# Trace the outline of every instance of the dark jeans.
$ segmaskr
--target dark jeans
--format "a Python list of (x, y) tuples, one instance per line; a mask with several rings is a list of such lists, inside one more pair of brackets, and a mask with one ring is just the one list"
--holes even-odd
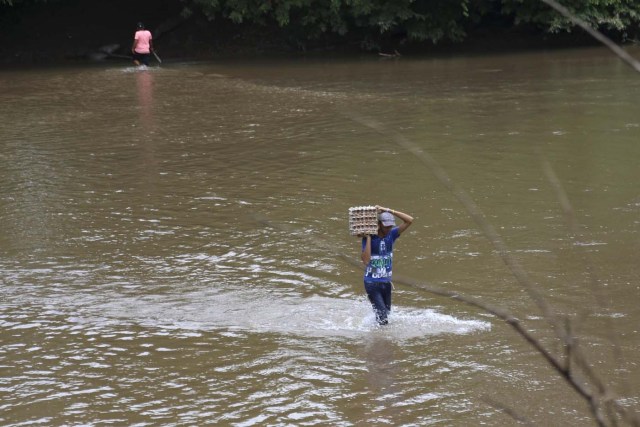
[(149, 62), (150, 54), (146, 54), (135, 52), (134, 51), (133, 57), (135, 61), (138, 61), (138, 63), (147, 66), (149, 65)]
[(388, 315), (391, 309), (391, 302), (392, 284), (388, 282), (384, 283), (364, 283), (368, 298), (372, 305), (375, 313), (377, 322), (381, 325), (386, 325), (388, 322)]

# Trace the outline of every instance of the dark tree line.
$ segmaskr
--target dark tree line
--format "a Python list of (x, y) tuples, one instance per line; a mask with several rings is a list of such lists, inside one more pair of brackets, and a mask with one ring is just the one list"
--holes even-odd
[[(459, 42), (465, 40), (469, 33), (479, 28), (498, 28), (502, 29), (521, 28), (552, 33), (570, 32), (576, 25), (566, 17), (556, 12), (541, 0), (176, 0), (182, 7), (184, 18), (194, 13), (204, 14), (213, 26), (221, 21), (267, 28), (276, 28), (291, 39), (303, 43), (307, 41), (340, 38), (360, 41), (374, 45), (377, 41), (387, 38), (417, 42), (437, 43), (443, 41)], [(593, 28), (606, 33), (621, 41), (634, 39), (640, 34), (640, 0), (561, 0), (561, 4)], [(65, 3), (65, 0), (0, 0), (0, 9), (28, 4), (51, 2)]]

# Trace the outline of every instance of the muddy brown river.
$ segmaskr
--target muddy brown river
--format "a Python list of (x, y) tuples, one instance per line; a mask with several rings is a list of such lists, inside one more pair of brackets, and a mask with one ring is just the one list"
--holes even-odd
[[(389, 326), (378, 328), (363, 289), (362, 271), (343, 257), (359, 258), (360, 241), (348, 234), (348, 207), (380, 204), (412, 214), (416, 222), (395, 244), (394, 274), (471, 296), (513, 312), (555, 355), (562, 351), (551, 326), (466, 209), (419, 155), (424, 152), (470, 197), (554, 310), (568, 319), (591, 368), (627, 409), (640, 409), (639, 325), (640, 269), (640, 76), (605, 49), (586, 49), (478, 56), (278, 60), (164, 64), (141, 71), (124, 63), (0, 71), (0, 424), (4, 426), (222, 426), (516, 425), (516, 418), (538, 425), (595, 425), (587, 406), (534, 349), (501, 320), (477, 308), (400, 283), (396, 284)], [(397, 141), (409, 141), (415, 152)]]

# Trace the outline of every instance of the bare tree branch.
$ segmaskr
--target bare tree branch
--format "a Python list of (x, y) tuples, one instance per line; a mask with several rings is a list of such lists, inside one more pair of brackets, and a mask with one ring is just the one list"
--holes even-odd
[[(433, 174), (458, 200), (476, 223), (493, 246), (507, 267), (533, 300), (544, 315), (546, 319), (557, 325), (556, 315), (551, 307), (543, 297), (539, 287), (533, 282), (517, 260), (512, 256), (505, 243), (492, 225), (488, 222), (480, 209), (467, 192), (452, 181), (446, 172), (431, 156), (405, 137), (382, 126), (377, 122), (356, 113), (343, 111), (344, 115), (352, 120), (385, 136), (398, 145), (416, 156)], [(562, 336), (561, 332), (557, 331)]]
[(640, 72), (640, 63), (614, 42), (598, 31), (594, 29), (586, 22), (575, 15), (565, 7), (554, 0), (540, 0), (561, 14), (586, 31), (590, 35), (603, 44), (616, 54), (621, 59), (637, 71)]
[[(576, 344), (567, 320), (562, 322), (542, 295), (540, 290), (508, 250), (505, 243), (469, 195), (451, 180), (444, 170), (434, 159), (415, 144), (397, 132), (393, 132), (373, 120), (352, 112), (342, 112), (345, 116), (385, 136), (420, 159), (440, 182), (457, 198), (491, 243), (516, 280), (527, 292), (544, 314), (545, 318), (554, 330), (564, 350), (562, 358), (558, 358), (549, 352), (546, 347), (528, 332), (516, 317), (504, 309), (491, 306), (475, 298), (467, 297), (451, 291), (439, 289), (405, 278), (395, 277), (394, 281), (425, 290), (431, 293), (451, 298), (479, 308), (492, 314), (506, 322), (547, 360), (547, 361), (588, 404), (594, 419), (600, 426), (617, 425), (614, 417), (604, 418), (607, 411), (615, 411), (632, 425), (640, 425), (640, 420), (635, 414), (631, 414), (614, 399), (613, 395), (595, 373)], [(579, 367), (581, 372), (585, 373), (591, 385), (585, 384), (578, 376), (578, 372), (573, 366)], [(570, 207), (567, 197), (563, 202)]]
[(485, 395), (482, 400), (489, 405), (503, 412), (508, 415), (518, 423), (524, 425), (533, 427), (534, 425), (533, 423), (517, 413), (513, 408), (508, 407), (500, 402), (497, 401)]
[[(569, 331), (568, 335), (572, 341), (566, 343), (567, 359), (588, 376), (590, 381), (594, 384), (598, 391), (603, 397), (600, 398), (599, 404), (605, 407), (609, 415), (609, 419), (613, 419), (613, 414), (617, 413), (623, 417), (626, 421), (633, 425), (638, 425), (638, 420), (633, 421), (633, 418), (627, 418), (625, 413), (620, 413), (618, 405), (598, 376), (594, 374), (593, 370), (589, 364), (585, 359), (582, 352), (578, 352), (574, 351), (574, 347), (578, 345), (573, 332)], [(542, 167), (544, 174), (554, 190), (568, 225), (570, 231), (574, 239), (578, 237), (579, 233), (575, 217), (575, 212), (565, 191), (560, 181), (548, 160), (544, 159), (542, 163)], [(587, 273), (592, 293), (596, 298), (597, 302), (605, 301), (604, 297), (600, 291), (599, 282), (595, 275), (595, 269), (592, 262), (586, 256), (582, 256), (582, 260), (585, 266), (585, 272)], [(618, 361), (621, 357), (620, 352), (620, 345), (616, 335), (613, 334), (607, 337), (612, 343), (615, 356)], [(572, 324), (568, 323), (566, 328), (571, 328)], [(614, 330), (611, 326), (609, 330)]]
[[(493, 315), (502, 320), (535, 349), (565, 380), (580, 396), (588, 402), (593, 414), (599, 425), (604, 426), (608, 425), (601, 418), (598, 412), (598, 400), (594, 396), (590, 388), (574, 376), (568, 365), (560, 360), (548, 351), (542, 343), (530, 333), (526, 329), (517, 317), (504, 308), (491, 305), (477, 298), (466, 296), (460, 293), (437, 287), (410, 278), (394, 275), (394, 282), (425, 291), (432, 294), (452, 299), (480, 309), (485, 312)], [(264, 225), (287, 233), (291, 235), (298, 235), (302, 238), (307, 238), (307, 234), (288, 225), (276, 224), (265, 217), (255, 215), (255, 219)], [(335, 253), (337, 257), (359, 269), (363, 268), (362, 262), (344, 253)], [(328, 250), (335, 251), (335, 247), (328, 241), (316, 236), (315, 240), (318, 245)], [(621, 413), (625, 408), (619, 407)]]

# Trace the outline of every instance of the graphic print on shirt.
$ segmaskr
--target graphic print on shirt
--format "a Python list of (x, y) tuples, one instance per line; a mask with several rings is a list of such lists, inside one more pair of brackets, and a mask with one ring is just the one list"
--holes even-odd
[[(364, 277), (364, 281), (369, 283), (376, 282), (390, 282), (392, 278), (393, 247), (395, 240), (400, 236), (399, 227), (395, 227), (384, 237), (380, 237), (376, 235), (371, 235), (371, 258), (365, 269)], [(363, 237), (362, 242), (362, 250), (365, 250), (367, 240)]]
[(374, 279), (374, 281), (385, 281), (390, 280), (392, 273), (392, 260), (393, 252), (387, 253), (386, 243), (384, 239), (380, 239), (379, 241), (378, 251), (371, 251), (373, 252), (377, 252), (377, 254), (373, 254), (365, 272), (365, 278), (370, 279)]

